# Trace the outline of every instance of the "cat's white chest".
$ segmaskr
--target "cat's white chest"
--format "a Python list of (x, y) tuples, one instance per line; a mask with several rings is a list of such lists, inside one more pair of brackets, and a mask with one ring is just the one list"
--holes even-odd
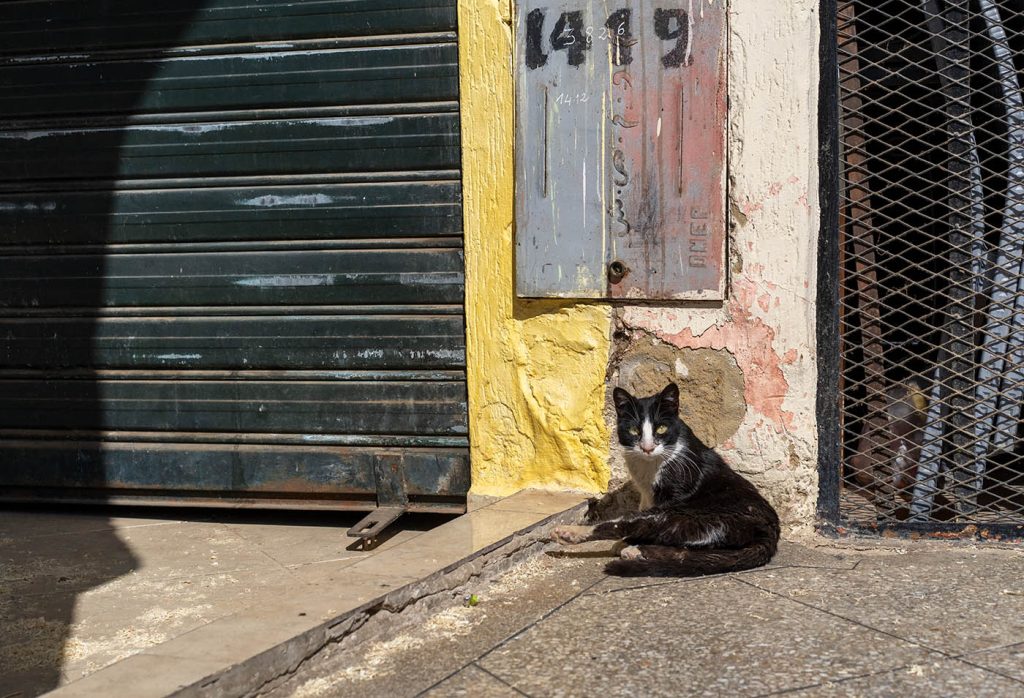
[(653, 487), (660, 467), (664, 461), (659, 458), (652, 458), (631, 454), (626, 454), (625, 461), (631, 479), (638, 490), (641, 498), (640, 506), (641, 510), (650, 508), (654, 503)]

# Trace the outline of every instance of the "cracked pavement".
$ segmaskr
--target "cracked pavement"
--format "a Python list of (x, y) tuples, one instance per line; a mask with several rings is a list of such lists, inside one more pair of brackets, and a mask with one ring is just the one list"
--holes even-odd
[[(786, 541), (770, 566), (742, 573), (691, 579), (624, 579), (607, 577), (602, 570), (608, 543), (554, 549), (526, 561), (488, 584), (453, 591), (450, 606), (430, 615), (410, 615), (359, 644), (328, 647), (268, 694), (272, 696), (663, 696), (888, 696), (893, 695), (1024, 696), (1024, 549), (1005, 546), (898, 541), (837, 541), (807, 537), (798, 542)], [(464, 601), (470, 592), (480, 600), (474, 607)]]

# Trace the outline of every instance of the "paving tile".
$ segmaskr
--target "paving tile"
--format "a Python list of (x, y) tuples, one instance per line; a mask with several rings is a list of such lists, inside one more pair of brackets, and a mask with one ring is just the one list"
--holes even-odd
[(129, 656), (145, 651), (229, 615), (240, 611), (265, 598), (276, 598), (295, 586), (294, 579), (287, 571), (263, 570), (251, 574), (246, 570), (226, 573), (217, 573), (188, 577), (166, 578), (153, 574), (128, 575), (96, 589), (82, 593), (75, 599), (75, 622), (71, 625), (64, 652), (64, 670), (69, 680), (75, 680)]
[(583, 596), (554, 612), (541, 622), (478, 661), (478, 665), (527, 694), (548, 696), (599, 695), (613, 687), (615, 695), (757, 695), (858, 675), (885, 668), (930, 661), (939, 655), (753, 588), (732, 578), (699, 579), (685, 584), (633, 590), (599, 596)]
[(127, 515), (112, 517), (105, 511), (82, 514), (39, 511), (16, 511), (0, 516), (0, 659), (3, 688), (14, 675), (20, 691), (26, 686), (52, 688), (58, 680), (74, 681), (141, 654), (207, 662), (213, 657), (230, 664), (329, 619), (453, 563), (532, 524), (550, 512), (538, 510), (561, 504), (560, 498), (547, 496), (518, 505), (532, 511), (481, 511), (460, 519), (426, 515), (406, 515), (381, 545), (369, 551), (346, 549), (353, 543), (344, 533), (361, 515), (321, 516), (287, 513), (190, 512), (188, 520)]
[(0, 547), (0, 582), (19, 585), (19, 595), (77, 591), (95, 587), (128, 574), (149, 574), (161, 579), (190, 578), (205, 574), (227, 574), (239, 569), (256, 574), (284, 569), (281, 565), (263, 553), (258, 546), (239, 537), (223, 524), (204, 522), (170, 522), (159, 526), (135, 526), (118, 530), (90, 531), (85, 533), (42, 537), (29, 540), (27, 544)]
[[(700, 581), (700, 578), (659, 578), (637, 577), (611, 577), (607, 575), (603, 581), (588, 591), (586, 595), (598, 596), (621, 593), (627, 591), (684, 585)], [(707, 578), (720, 578), (716, 576)]]
[[(778, 552), (771, 562), (759, 570), (772, 570), (781, 568), (798, 567), (848, 570), (856, 566), (856, 560), (847, 555), (830, 550), (819, 550), (802, 544), (786, 541), (781, 541)], [(684, 584), (694, 580), (690, 579), (651, 577), (609, 577), (606, 581), (588, 593), (599, 594), (618, 592), (624, 590), (675, 584)], [(590, 557), (603, 558), (606, 562), (615, 556), (616, 543), (611, 541), (597, 541), (590, 543), (553, 549), (548, 554), (567, 558), (580, 557)], [(750, 571), (738, 573), (746, 574)]]
[(503, 497), (485, 495), (481, 495), (470, 493), (467, 498), (467, 511), (470, 512), (489, 506), (504, 499)]
[[(295, 695), (354, 696), (361, 698), (398, 698), (415, 696), (433, 686), (509, 637), (523, 630), (603, 577), (600, 565), (594, 560), (566, 560), (537, 556), (515, 567), (492, 583), (482, 583), (467, 590), (478, 594), (479, 604), (470, 608), (459, 598), (453, 598), (449, 607), (378, 637), (366, 638), (348, 650), (329, 648), (304, 664), (299, 676), (266, 698), (282, 698)], [(489, 696), (489, 692), (477, 692), (470, 695)]]
[(562, 512), (581, 504), (588, 499), (585, 495), (569, 492), (552, 492), (541, 490), (524, 490), (491, 504), (489, 508), (499, 511), (512, 511), (532, 513), (548, 516)]
[[(296, 587), (301, 586), (306, 589), (307, 597), (337, 598), (346, 601), (345, 609), (359, 605), (371, 599), (419, 579), (415, 576), (406, 576), (395, 570), (384, 573), (367, 574), (354, 570), (347, 561), (333, 563), (329, 562), (305, 566), (291, 570)], [(356, 597), (363, 599), (353, 606), (347, 603), (347, 599)], [(368, 592), (376, 592), (367, 598), (362, 597)]]
[(26, 600), (19, 599), (15, 607), (7, 604), (0, 610), (0, 696), (11, 694), (34, 696), (57, 686), (61, 682), (64, 648), (68, 635), (73, 612), (74, 599), (73, 595), (55, 599), (46, 605), (40, 604), (38, 598)]
[(118, 535), (132, 550), (138, 559), (140, 570), (164, 575), (168, 578), (190, 577), (206, 573), (226, 573), (236, 570), (246, 570), (256, 574), (264, 570), (279, 570), (283, 567), (262, 551), (259, 546), (237, 535), (228, 525), (217, 522), (184, 522), (166, 526), (132, 528), (120, 531)]
[(470, 513), (442, 525), (404, 544), (395, 547), (385, 556), (373, 556), (351, 566), (352, 571), (371, 575), (382, 574), (421, 577), (448, 566), (535, 523), (539, 517), (532, 513), (494, 510), (491, 506)]
[[(30, 542), (0, 552), (0, 644), (7, 648), (3, 653), (32, 648), (27, 657), (53, 657), (48, 665), (61, 667), (64, 677), (72, 681), (249, 605), (260, 591), (286, 589), (292, 581), (289, 572), (220, 525), (203, 521), (33, 538)], [(6, 659), (21, 670), (27, 670), (25, 651)], [(41, 668), (36, 658), (34, 671), (37, 675)]]
[(248, 659), (317, 626), (322, 622), (318, 614), (311, 616), (281, 607), (251, 612), (243, 612), (216, 620), (201, 627), (180, 635), (147, 651), (147, 655), (183, 659), (213, 661), (223, 666), (228, 666)]
[(348, 550), (357, 541), (347, 536), (347, 528), (342, 526), (317, 525), (292, 525), (249, 523), (232, 523), (226, 525), (229, 530), (279, 563), (288, 567), (297, 567), (302, 565), (349, 560), (354, 562), (405, 543), (422, 534), (422, 531), (397, 527), (392, 535), (371, 551)]
[[(966, 661), (1012, 677), (1020, 681), (1024, 681), (1024, 643), (968, 654), (962, 657)], [(1024, 689), (1020, 692), (1024, 696)]]
[(44, 537), (111, 531), (132, 527), (157, 526), (181, 521), (172, 518), (113, 515), (106, 508), (91, 513), (87, 508), (84, 512), (55, 511), (48, 509), (19, 509), (0, 509), (0, 546), (15, 540), (22, 541)]
[(1018, 595), (1024, 575), (1024, 555), (1014, 551), (950, 548), (943, 550), (925, 550), (864, 556), (854, 570), (840, 570), (796, 568), (756, 571), (744, 575), (743, 579), (784, 596), (944, 652), (958, 654), (1024, 641), (1024, 595)]
[(469, 666), (450, 678), (423, 693), (423, 696), (431, 698), (477, 698), (483, 696), (495, 698), (520, 698), (523, 694), (484, 671), (474, 666)]
[(949, 659), (901, 667), (894, 671), (838, 682), (824, 684), (785, 694), (793, 698), (862, 698), (866, 696), (969, 696), (973, 698), (1007, 698), (1024, 695), (1024, 683), (1020, 683), (958, 661)]
[(246, 608), (178, 635), (147, 650), (147, 654), (191, 659), (220, 661), (224, 666), (238, 663), (400, 587), (417, 580), (410, 578), (392, 578), (368, 577), (340, 569), (334, 578), (325, 576), (318, 583), (290, 582), (277, 588), (249, 597)]
[(765, 569), (784, 567), (800, 567), (850, 569), (856, 566), (857, 562), (856, 556), (844, 551), (839, 551), (831, 547), (817, 547), (797, 542), (782, 540), (779, 544), (778, 551)]
[(115, 665), (59, 689), (48, 695), (54, 698), (107, 698), (130, 695), (134, 698), (162, 698), (185, 686), (191, 685), (216, 672), (221, 666), (218, 662), (214, 662), (150, 656), (140, 654), (129, 658)]
[(139, 567), (139, 559), (129, 545), (115, 531), (94, 531), (82, 534), (33, 538), (15, 545), (0, 546), (0, 595), (5, 590), (15, 590), (19, 598), (34, 594), (53, 593), (72, 593), (93, 587), (131, 572)]

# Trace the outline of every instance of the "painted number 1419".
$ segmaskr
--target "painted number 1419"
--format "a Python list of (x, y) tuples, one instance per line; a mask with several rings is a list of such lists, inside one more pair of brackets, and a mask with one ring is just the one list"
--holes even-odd
[[(633, 60), (633, 46), (637, 43), (632, 32), (632, 10), (627, 8), (618, 10), (609, 15), (602, 27), (584, 26), (582, 11), (563, 12), (559, 15), (548, 35), (546, 25), (546, 11), (534, 8), (526, 17), (526, 65), (531, 71), (547, 65), (550, 53), (545, 53), (545, 38), (552, 52), (566, 51), (568, 64), (577, 68), (585, 63), (586, 53), (592, 49), (595, 39), (609, 41), (611, 49), (613, 64), (617, 66), (629, 65)], [(653, 33), (661, 42), (675, 42), (671, 50), (661, 56), (661, 64), (667, 68), (678, 68), (689, 63), (691, 52), (690, 18), (686, 10), (656, 8), (653, 17)]]

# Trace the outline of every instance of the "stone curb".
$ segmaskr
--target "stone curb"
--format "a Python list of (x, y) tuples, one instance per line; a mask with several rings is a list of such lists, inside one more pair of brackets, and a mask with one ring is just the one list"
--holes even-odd
[[(47, 694), (53, 698), (94, 698), (128, 694), (142, 698), (162, 698), (166, 696), (238, 697), (259, 695), (284, 681), (308, 661), (327, 648), (344, 648), (396, 632), (396, 628), (462, 601), (467, 588), (487, 582), (549, 546), (544, 533), (554, 524), (580, 522), (588, 507), (581, 494), (524, 492), (487, 505), (366, 561), (371, 567), (361, 571), (358, 564), (339, 572), (339, 594), (332, 594), (330, 584), (304, 599), (304, 590), (296, 587), (296, 598), (285, 598), (267, 608), (257, 606), (219, 620), (127, 658)], [(465, 547), (467, 531), (472, 539), (474, 520), (495, 527), (496, 538), (460, 558), (447, 551), (453, 536), (459, 547)], [(352, 569), (364, 587), (369, 579), (373, 589), (344, 608), (344, 584), (353, 577)], [(409, 566), (406, 578), (393, 575), (374, 576), (386, 566)], [(443, 566), (431, 572), (425, 563), (438, 557)], [(379, 596), (374, 579), (387, 591)]]
[(560, 513), (554, 514), (420, 580), (397, 589), (328, 621), (247, 660), (173, 693), (177, 697), (230, 698), (254, 696), (269, 690), (296, 672), (299, 667), (333, 643), (344, 648), (394, 632), (395, 628), (413, 619), (428, 615), (462, 597), (462, 588), (471, 584), (496, 578), (511, 568), (548, 547), (544, 534), (554, 525), (581, 521), (588, 505), (584, 503)]

